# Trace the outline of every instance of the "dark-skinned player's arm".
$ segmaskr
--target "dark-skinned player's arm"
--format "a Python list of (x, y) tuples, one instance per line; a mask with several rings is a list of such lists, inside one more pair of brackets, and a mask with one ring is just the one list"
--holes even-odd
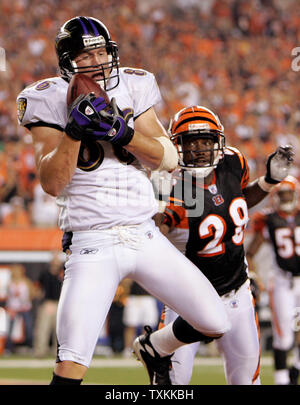
[(243, 190), (248, 207), (250, 209), (264, 199), (276, 184), (280, 183), (288, 175), (294, 160), (294, 154), (292, 146), (288, 145), (289, 146), (281, 146), (277, 148), (275, 152), (271, 154), (268, 158), (266, 166), (266, 172), (265, 176), (262, 176), (252, 182), (243, 189)]
[(160, 216), (156, 218), (157, 222), (157, 226), (159, 226), (161, 232), (165, 235), (166, 235), (186, 218), (186, 209), (183, 207), (174, 203), (174, 198), (170, 196), (170, 202), (166, 207), (163, 213), (159, 215)]

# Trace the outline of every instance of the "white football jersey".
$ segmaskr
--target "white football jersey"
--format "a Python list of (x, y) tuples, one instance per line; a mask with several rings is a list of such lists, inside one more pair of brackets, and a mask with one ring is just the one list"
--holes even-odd
[[(157, 211), (157, 203), (154, 196), (153, 188), (146, 171), (136, 159), (129, 165), (117, 157), (113, 147), (109, 142), (99, 141), (90, 141), (82, 144), (79, 155), (77, 167), (71, 181), (57, 198), (57, 203), (60, 207), (59, 226), (64, 231), (99, 230), (121, 225), (134, 225), (142, 223), (152, 217)], [(17, 100), (18, 110), (18, 117), (20, 124), (28, 128), (41, 125), (48, 126), (62, 130), (66, 127), (67, 119), (67, 110), (66, 99), (68, 83), (60, 77), (54, 77), (36, 83), (24, 89), (19, 95)], [(125, 112), (130, 111), (132, 115), (127, 124), (134, 129), (134, 119), (160, 101), (161, 97), (154, 75), (146, 70), (127, 68), (120, 68), (120, 82), (117, 87), (107, 92), (110, 98), (115, 97), (119, 108)]]

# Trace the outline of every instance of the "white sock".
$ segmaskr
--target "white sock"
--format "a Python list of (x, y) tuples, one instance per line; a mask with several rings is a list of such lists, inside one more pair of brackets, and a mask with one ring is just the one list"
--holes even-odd
[(275, 385), (288, 385), (290, 381), (289, 376), (289, 372), (287, 369), (284, 369), (280, 370), (275, 370), (274, 375), (274, 381)]
[(168, 324), (162, 328), (152, 333), (150, 337), (150, 340), (154, 348), (159, 354), (160, 356), (164, 357), (173, 353), (177, 349), (185, 344), (177, 339), (174, 335), (172, 327), (173, 322)]

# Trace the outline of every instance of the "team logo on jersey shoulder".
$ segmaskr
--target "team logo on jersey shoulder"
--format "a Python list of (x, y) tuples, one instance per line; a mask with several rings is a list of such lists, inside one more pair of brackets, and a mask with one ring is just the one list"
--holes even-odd
[(27, 106), (27, 99), (25, 98), (19, 98), (17, 102), (17, 115), (20, 122), (21, 122), (25, 114)]
[(140, 76), (144, 76), (148, 73), (144, 70), (140, 69), (128, 68), (126, 68), (122, 71), (127, 74)]
[(43, 81), (36, 85), (35, 90), (42, 91), (40, 90), (44, 90), (50, 87), (51, 82), (47, 80), (45, 81)]
[(218, 206), (222, 205), (224, 202), (224, 200), (221, 194), (217, 194), (219, 195), (215, 195), (212, 199), (215, 205)]

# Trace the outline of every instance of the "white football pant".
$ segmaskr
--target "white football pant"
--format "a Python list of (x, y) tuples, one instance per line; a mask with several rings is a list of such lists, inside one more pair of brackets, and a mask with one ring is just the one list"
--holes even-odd
[(60, 361), (69, 360), (89, 367), (96, 344), (119, 283), (124, 278), (132, 278), (155, 297), (178, 313), (196, 329), (205, 334), (222, 334), (231, 327), (223, 304), (217, 293), (205, 276), (181, 253), (163, 236), (152, 220), (136, 226), (119, 226), (107, 230), (74, 232), (69, 254), (65, 266), (65, 275), (59, 302), (57, 319), (58, 357)]
[[(249, 281), (247, 281), (235, 292), (231, 292), (222, 296), (223, 306), (227, 313), (231, 324), (231, 329), (220, 338), (215, 341), (224, 361), (225, 374), (227, 383), (231, 385), (249, 385), (251, 384), (260, 385), (259, 371), (260, 363), (260, 353), (259, 334), (254, 306), (253, 299), (249, 286)], [(197, 342), (178, 348), (172, 358), (172, 369), (170, 374), (172, 385), (185, 385), (189, 384), (193, 370), (194, 359), (201, 343)], [(165, 325), (171, 322), (178, 317), (176, 313), (168, 308), (165, 308)]]
[(292, 347), (294, 342), (295, 332), (299, 330), (300, 318), (300, 277), (294, 277), (290, 274), (278, 268), (276, 268), (270, 290), (270, 305), (272, 312), (272, 314), (273, 348), (289, 351)]

